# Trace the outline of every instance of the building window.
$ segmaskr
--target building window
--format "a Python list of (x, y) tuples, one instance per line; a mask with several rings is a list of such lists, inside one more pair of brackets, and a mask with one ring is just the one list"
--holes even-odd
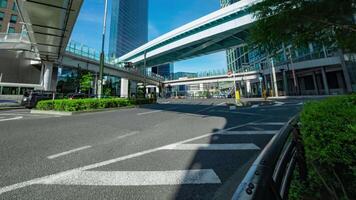
[(9, 33), (15, 33), (16, 32), (14, 27), (9, 27), (8, 32)]
[(12, 10), (17, 12), (17, 6), (15, 2), (13, 4)]
[(0, 12), (0, 20), (1, 22), (4, 18), (4, 14), (5, 16), (4, 12)]
[(16, 23), (17, 21), (17, 15), (11, 15), (10, 22), (11, 23)]
[(7, 8), (7, 0), (0, 0), (0, 7), (3, 8)]

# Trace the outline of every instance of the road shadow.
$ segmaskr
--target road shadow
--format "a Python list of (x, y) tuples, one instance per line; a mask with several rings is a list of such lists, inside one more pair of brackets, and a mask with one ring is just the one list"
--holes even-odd
[[(299, 107), (289, 107), (285, 108), (268, 106), (254, 109), (250, 108), (237, 108), (237, 110), (230, 110), (229, 106), (223, 105), (217, 101), (210, 103), (207, 101), (191, 104), (184, 100), (182, 103), (177, 102), (166, 104), (159, 104), (140, 106), (143, 108), (160, 110), (170, 112), (176, 112), (184, 114), (191, 114), (198, 117), (219, 117), (224, 118), (226, 122), (223, 128), (213, 128), (210, 132), (209, 136), (185, 143), (186, 144), (206, 144), (210, 145), (219, 144), (252, 144), (256, 145), (258, 149), (233, 150), (209, 150), (202, 148), (196, 150), (185, 170), (203, 170), (212, 169), (219, 179), (220, 183), (181, 184), (177, 186), (171, 199), (230, 199), (249, 168), (257, 157), (260, 152), (270, 140), (274, 134), (257, 134), (253, 135), (245, 134), (228, 134), (243, 131), (258, 131), (279, 130), (283, 125), (271, 125), (261, 124), (264, 122), (286, 122), (295, 114), (299, 111)], [(192, 179), (190, 175), (183, 179)], [(174, 151), (183, 151), (181, 150), (171, 150)]]

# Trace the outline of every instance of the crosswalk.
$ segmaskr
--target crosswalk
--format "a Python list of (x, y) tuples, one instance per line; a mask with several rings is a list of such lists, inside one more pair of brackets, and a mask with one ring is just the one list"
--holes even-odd
[[(194, 199), (214, 199), (218, 193), (224, 196), (224, 199), (231, 196), (250, 166), (264, 147), (276, 133), (277, 134), (284, 123), (280, 122), (260, 122), (246, 123), (245, 125), (228, 128), (220, 131), (199, 136), (175, 143), (107, 160), (70, 170), (1, 188), (0, 189), (0, 194), (6, 192), (33, 185), (50, 187), (55, 185), (56, 189), (59, 187), (74, 186), (79, 187), (102, 187), (106, 186), (117, 191), (123, 196), (130, 191), (130, 195), (129, 199), (139, 199), (143, 196), (131, 196), (134, 194), (140, 194), (144, 193), (146, 199), (162, 199), (173, 196), (177, 199), (183, 199), (188, 195), (194, 196)], [(251, 128), (252, 126), (257, 127), (258, 130)], [(126, 189), (130, 186), (130, 190)], [(161, 187), (165, 187), (164, 191)]]

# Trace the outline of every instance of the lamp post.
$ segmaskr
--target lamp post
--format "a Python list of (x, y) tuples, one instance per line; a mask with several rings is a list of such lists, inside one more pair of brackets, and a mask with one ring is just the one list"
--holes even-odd
[(103, 24), (102, 41), (102, 47), (100, 57), (100, 67), (99, 72), (98, 89), (98, 98), (100, 99), (102, 97), (103, 87), (103, 76), (104, 66), (105, 58), (104, 54), (105, 40), (106, 24), (107, 12), (107, 6), (108, 2), (109, 1), (105, 0), (104, 16), (103, 20)]

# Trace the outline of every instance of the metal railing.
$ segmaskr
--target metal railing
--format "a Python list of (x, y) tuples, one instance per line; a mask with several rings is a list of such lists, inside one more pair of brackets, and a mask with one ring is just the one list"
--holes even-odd
[(296, 116), (288, 122), (281, 130), (278, 134), (273, 137), (257, 158), (251, 167), (235, 192), (232, 199), (237, 200), (282, 200), (287, 199), (290, 184), (296, 164), (298, 164), (301, 180), (306, 180), (306, 171), (304, 147), (303, 146), (300, 138), (299, 125), (299, 116)]
[[(72, 41), (70, 41), (67, 46), (66, 49), (67, 52), (74, 55), (99, 62), (100, 60), (100, 52), (93, 48), (91, 48), (78, 42)], [(127, 68), (124, 63), (116, 62), (117, 58), (105, 56), (105, 64), (110, 66), (130, 73), (135, 74), (142, 76), (145, 76), (158, 81), (163, 81), (164, 77), (154, 73), (146, 73), (143, 71), (136, 68)]]
[(27, 33), (25, 32), (21, 32), (23, 33), (0, 33), (0, 43), (17, 43), (21, 42), (26, 43), (30, 43), (30, 40)]

